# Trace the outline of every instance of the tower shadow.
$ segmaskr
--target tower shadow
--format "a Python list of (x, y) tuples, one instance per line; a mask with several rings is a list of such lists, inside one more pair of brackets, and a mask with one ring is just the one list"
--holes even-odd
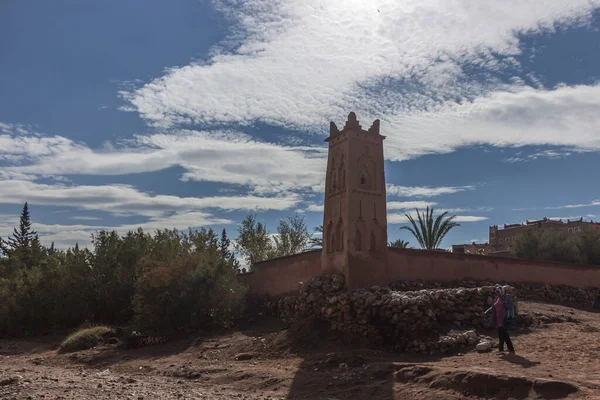
[(389, 400), (394, 399), (394, 366), (389, 357), (384, 356), (382, 351), (376, 350), (363, 338), (357, 338), (331, 331), (326, 323), (312, 319), (303, 321), (289, 328), (289, 337), (292, 351), (304, 359), (295, 374), (287, 396), (289, 400), (310, 399), (366, 399)]
[(363, 399), (394, 400), (394, 372), (392, 363), (387, 368), (380, 366), (374, 367), (368, 364), (358, 366), (338, 367), (333, 366), (329, 368), (320, 369), (316, 360), (308, 358), (304, 360), (297, 371), (286, 399), (292, 400), (309, 399)]

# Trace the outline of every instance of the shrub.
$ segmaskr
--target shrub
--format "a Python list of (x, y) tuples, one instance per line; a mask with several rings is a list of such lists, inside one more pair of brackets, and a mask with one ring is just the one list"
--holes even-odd
[(229, 326), (239, 318), (243, 310), (246, 289), (237, 280), (234, 268), (230, 263), (219, 258), (211, 250), (197, 249), (189, 253), (180, 255), (177, 259), (163, 262), (145, 269), (145, 273), (138, 279), (133, 303), (135, 326), (142, 331), (157, 333), (168, 333), (187, 328), (194, 329)]
[(582, 232), (570, 233), (566, 231), (541, 231), (527, 230), (518, 238), (512, 251), (515, 256), (521, 258), (526, 258), (573, 263), (600, 264), (600, 234), (592, 229), (584, 228)]
[(102, 342), (104, 336), (112, 331), (109, 327), (103, 326), (97, 326), (95, 327), (82, 329), (77, 331), (66, 338), (61, 344), (59, 348), (59, 352), (62, 353), (72, 352), (91, 348)]

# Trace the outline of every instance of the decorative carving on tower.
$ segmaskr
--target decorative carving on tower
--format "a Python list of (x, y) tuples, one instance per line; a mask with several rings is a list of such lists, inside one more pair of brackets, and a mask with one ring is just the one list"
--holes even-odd
[(348, 117), (343, 129), (339, 130), (334, 122), (330, 122), (330, 135), (326, 140), (329, 146), (323, 226), (323, 235), (324, 243), (321, 262), (323, 271), (336, 270), (344, 273), (351, 288), (354, 276), (363, 280), (366, 276), (378, 282), (387, 274), (387, 222), (383, 144), (385, 137), (380, 134), (380, 122), (376, 119), (368, 130), (363, 130), (355, 114), (351, 112)]

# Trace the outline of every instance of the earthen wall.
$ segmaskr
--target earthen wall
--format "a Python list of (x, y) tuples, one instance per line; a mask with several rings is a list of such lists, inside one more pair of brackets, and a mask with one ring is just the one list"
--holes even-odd
[[(393, 282), (414, 280), (449, 282), (460, 280), (469, 280), (487, 282), (531, 283), (553, 285), (562, 285), (585, 289), (600, 287), (600, 267), (583, 265), (578, 265), (536, 260), (529, 260), (409, 249), (389, 248), (386, 275), (372, 273), (369, 261), (353, 258), (348, 273), (350, 288), (369, 287), (375, 285), (386, 286)], [(279, 258), (258, 263), (250, 273), (240, 275), (240, 280), (248, 285), (252, 294), (278, 296), (296, 292), (300, 283), (321, 274), (321, 251), (317, 250), (292, 256)]]
[(296, 292), (300, 283), (308, 280), (312, 277), (321, 274), (321, 250), (315, 250), (291, 256), (277, 258), (258, 263), (254, 266), (251, 272), (239, 275), (238, 279), (249, 287), (250, 294), (255, 295), (261, 295), (280, 296)]

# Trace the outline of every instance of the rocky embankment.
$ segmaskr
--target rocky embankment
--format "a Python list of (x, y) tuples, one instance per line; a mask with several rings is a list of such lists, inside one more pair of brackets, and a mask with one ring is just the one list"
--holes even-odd
[[(575, 305), (582, 305), (589, 306), (597, 295), (597, 290), (593, 288), (582, 289), (564, 285), (555, 285), (528, 283), (509, 283), (518, 292), (521, 299), (553, 303)], [(459, 280), (455, 281), (404, 281), (392, 283), (390, 286), (393, 290), (406, 291), (416, 291), (426, 289), (432, 289), (455, 288), (459, 287), (468, 288), (474, 288), (494, 285), (494, 283), (480, 281)]]
[[(473, 328), (487, 326), (489, 319), (484, 313), (492, 304), (494, 293), (494, 285), (472, 288), (427, 289), (416, 291), (401, 291), (378, 287), (368, 289), (344, 290), (344, 276), (337, 274), (331, 274), (313, 278), (301, 285), (298, 295), (283, 298), (277, 304), (277, 312), (280, 318), (291, 321), (302, 318), (314, 317), (328, 322), (332, 330), (365, 336), (378, 343), (392, 343), (396, 351), (413, 351), (426, 353), (445, 352), (459, 347), (477, 344), (481, 339)], [(516, 290), (508, 286), (508, 291), (512, 293), (516, 304)]]

